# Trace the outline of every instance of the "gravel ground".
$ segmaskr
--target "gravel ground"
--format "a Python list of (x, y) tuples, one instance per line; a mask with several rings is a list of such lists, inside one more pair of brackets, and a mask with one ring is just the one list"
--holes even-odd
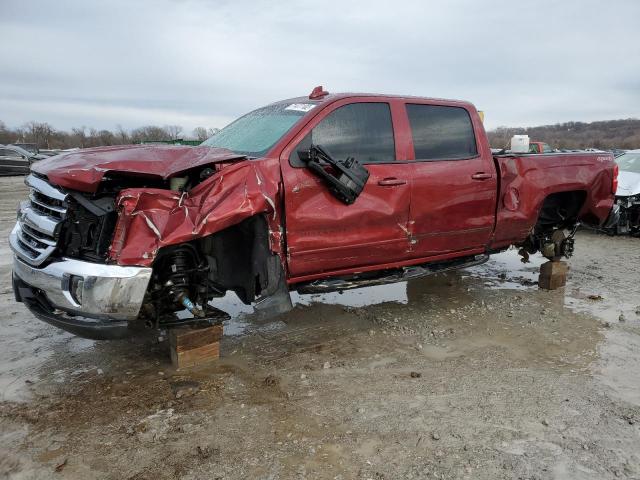
[(229, 295), (222, 305), (234, 314), (225, 329), (221, 361), (206, 367), (178, 370), (171, 367), (166, 342), (155, 334), (129, 341), (98, 342), (77, 338), (40, 322), (13, 300), (10, 284), (11, 255), (5, 239), (15, 220), (16, 203), (27, 193), (19, 178), (1, 178), (0, 183), (0, 363), (0, 478), (15, 479), (412, 479), (583, 479), (640, 478), (640, 239), (606, 237), (588, 232), (579, 232), (567, 287), (554, 292), (539, 291), (535, 284), (540, 258), (524, 266), (512, 250), (496, 256), (485, 265), (415, 281), (336, 294), (295, 296), (296, 309), (276, 321), (261, 322)]

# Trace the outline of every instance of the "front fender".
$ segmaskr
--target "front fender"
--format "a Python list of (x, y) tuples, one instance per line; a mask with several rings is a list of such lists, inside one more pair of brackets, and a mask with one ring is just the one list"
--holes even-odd
[(119, 216), (109, 254), (110, 260), (120, 265), (151, 266), (160, 248), (186, 242), (218, 232), (257, 214), (266, 214), (269, 224), (271, 249), (276, 253), (282, 253), (280, 222), (280, 170), (277, 158), (241, 162), (224, 168), (188, 192), (181, 192), (159, 189), (134, 188), (122, 190), (116, 200)]

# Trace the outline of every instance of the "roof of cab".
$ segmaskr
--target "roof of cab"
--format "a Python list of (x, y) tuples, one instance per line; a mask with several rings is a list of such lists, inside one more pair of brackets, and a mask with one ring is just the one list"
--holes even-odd
[(394, 99), (432, 102), (439, 103), (443, 103), (462, 106), (471, 106), (475, 108), (471, 102), (460, 100), (429, 97), (424, 97), (407, 95), (387, 94), (366, 93), (344, 92), (338, 93), (328, 93), (320, 98), (312, 99), (307, 96), (296, 97), (273, 102), (272, 105), (286, 103), (312, 103), (317, 105), (324, 104), (347, 98), (370, 97), (385, 99)]

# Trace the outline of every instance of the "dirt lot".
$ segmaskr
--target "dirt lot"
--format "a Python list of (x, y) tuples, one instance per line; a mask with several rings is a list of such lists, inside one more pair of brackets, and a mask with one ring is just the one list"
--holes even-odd
[(15, 220), (15, 204), (27, 193), (20, 179), (0, 179), (0, 309), (0, 478), (21, 479), (400, 479), (583, 479), (640, 478), (640, 240), (579, 233), (567, 288), (552, 292), (539, 291), (535, 284), (540, 258), (523, 266), (514, 251), (504, 252), (483, 266), (406, 283), (319, 296), (296, 296), (295, 311), (275, 321), (258, 322), (248, 308), (229, 297), (222, 306), (234, 312), (226, 327), (220, 362), (212, 366), (177, 372), (170, 364), (166, 342), (156, 335), (122, 342), (95, 342), (74, 337), (38, 321), (13, 300), (10, 284), (11, 255), (5, 239)]

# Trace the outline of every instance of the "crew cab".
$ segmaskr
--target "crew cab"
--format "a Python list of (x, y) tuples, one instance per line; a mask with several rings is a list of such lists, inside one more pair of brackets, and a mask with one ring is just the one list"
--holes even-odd
[(265, 315), (279, 314), (291, 309), (290, 291), (325, 292), (395, 282), (485, 262), (490, 255), (516, 244), (524, 257), (539, 251), (551, 259), (572, 255), (574, 231), (580, 222), (600, 227), (615, 220), (616, 168), (611, 154), (595, 153), (493, 155), (477, 110), (468, 102), (416, 97), (363, 94), (330, 94), (317, 86), (310, 95), (274, 103), (239, 118), (197, 147), (158, 145), (102, 147), (67, 153), (36, 163), (26, 181), (32, 191), (20, 206), (18, 221), (9, 238), (14, 255), (13, 285), (17, 301), (24, 302), (37, 318), (89, 338), (121, 338), (141, 327), (159, 328), (220, 322), (227, 316), (215, 307), (215, 300), (230, 291)]

